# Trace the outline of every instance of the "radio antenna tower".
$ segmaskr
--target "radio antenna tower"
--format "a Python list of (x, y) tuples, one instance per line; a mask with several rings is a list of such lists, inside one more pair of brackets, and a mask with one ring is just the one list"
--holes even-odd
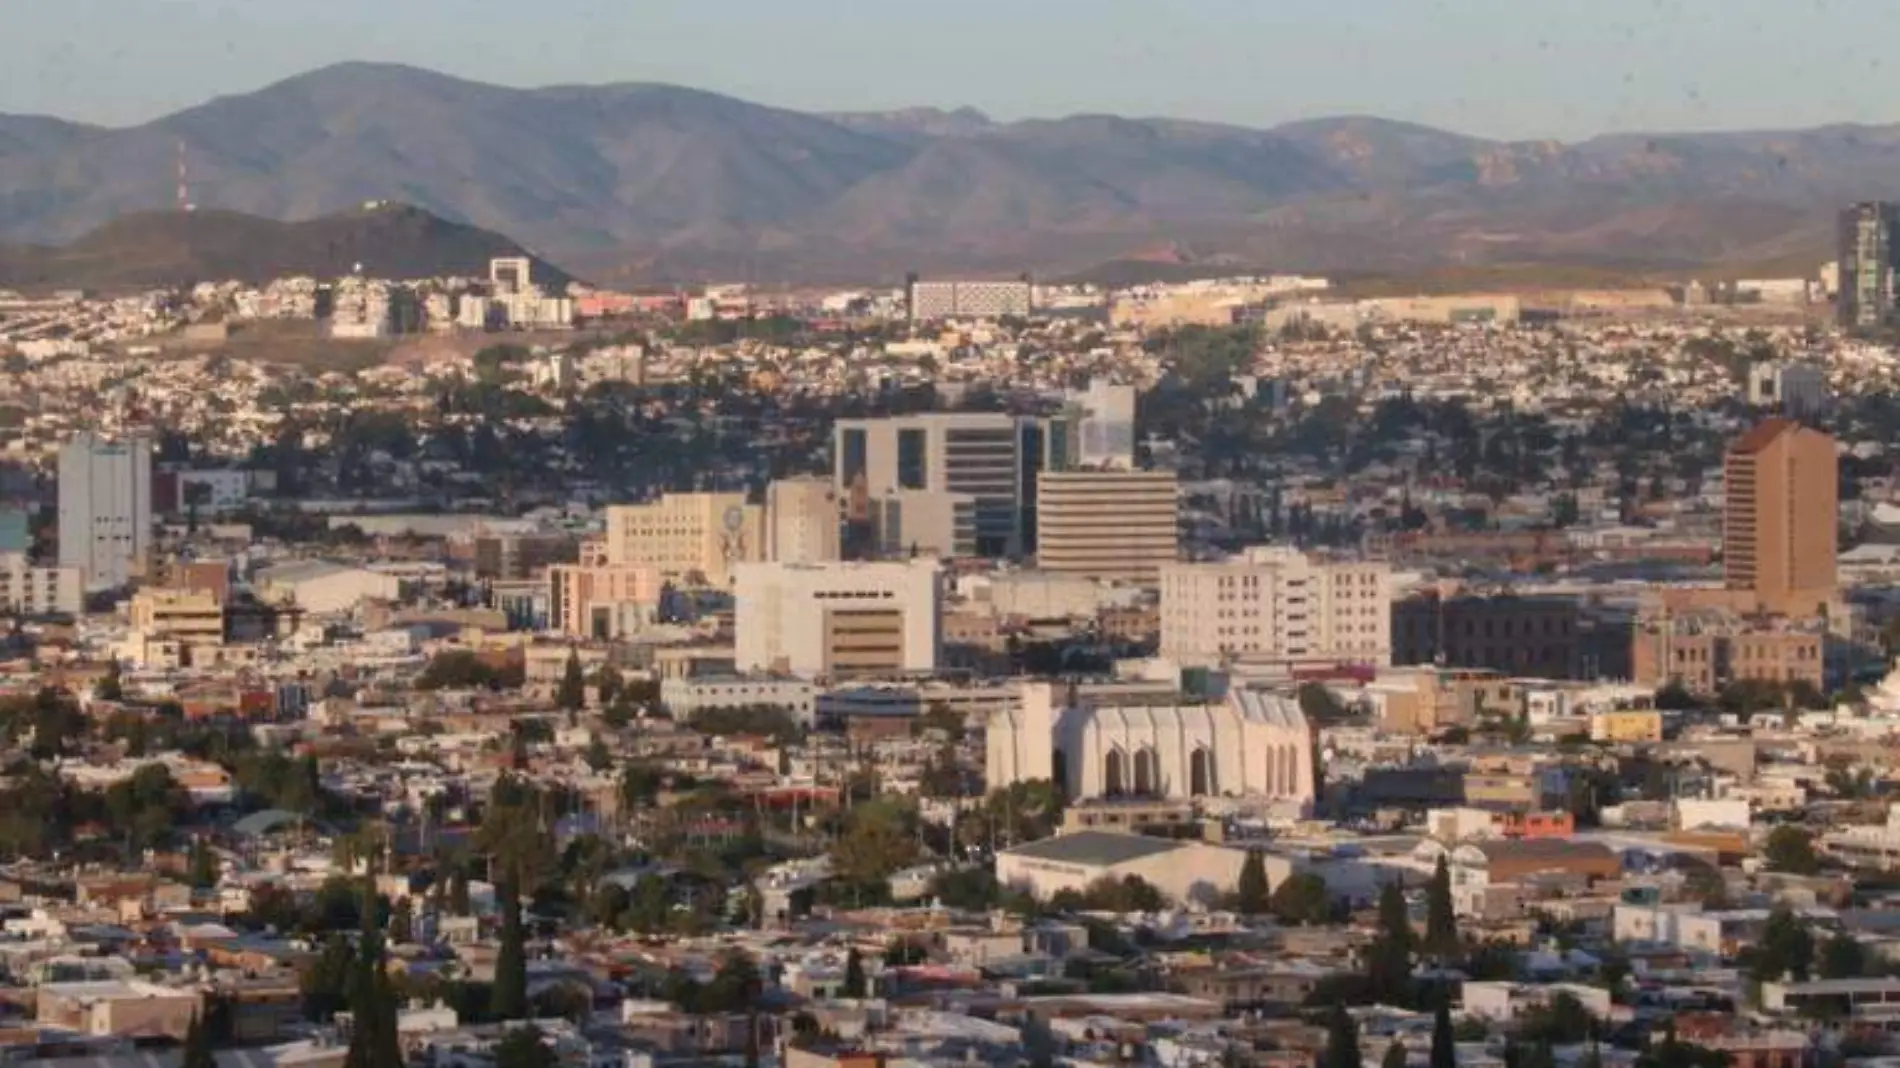
[(182, 213), (188, 213), (195, 210), (195, 205), (191, 200), (189, 192), (186, 147), (182, 138), (177, 141), (177, 208)]

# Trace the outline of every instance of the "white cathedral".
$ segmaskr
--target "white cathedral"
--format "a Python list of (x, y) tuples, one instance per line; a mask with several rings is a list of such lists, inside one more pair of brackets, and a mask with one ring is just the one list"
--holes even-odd
[(1235, 689), (1214, 703), (1090, 704), (1072, 701), (1067, 690), (1048, 683), (1023, 684), (1020, 706), (995, 713), (987, 730), (986, 782), (991, 791), (1024, 781), (1054, 779), (1070, 799), (1222, 797), (1290, 804), (1309, 811), (1316, 795), (1311, 729), (1295, 698), (1265, 691)]

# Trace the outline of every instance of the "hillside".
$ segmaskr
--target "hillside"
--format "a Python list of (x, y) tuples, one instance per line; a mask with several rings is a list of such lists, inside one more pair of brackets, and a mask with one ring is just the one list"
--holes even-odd
[(1489, 263), (1554, 262), (1665, 268), (1820, 257), (1834, 210), (1850, 200), (1900, 196), (1900, 125), (1721, 134), (1619, 134), (1576, 143), (1495, 141), (1359, 115), (1256, 129), (1168, 119), (1088, 115), (1002, 123), (974, 111), (921, 108), (872, 113), (809, 115), (684, 88), (644, 84), (511, 90), (393, 65), (334, 66), (126, 129), (106, 129), (41, 118), (0, 115), (0, 241), (70, 242), (118, 217), (171, 203), (178, 143), (186, 145), (194, 199), (206, 206), (272, 218), (309, 218), (371, 199), (391, 199), (512, 236), (606, 282), (716, 276), (785, 279), (888, 277), (907, 268), (1058, 272), (1131, 257), (1160, 243), (1177, 242), (1209, 257), (1290, 269), (1332, 270)]
[[(450, 275), (485, 276), (489, 258), (522, 254), (519, 245), (497, 234), (442, 219), (414, 207), (391, 205), (350, 211), (297, 222), (283, 222), (228, 211), (148, 212), (121, 217), (64, 246), (0, 246), (0, 286), (12, 288), (161, 286), (220, 280), (262, 281), (294, 274), (333, 279), (358, 269), (377, 277), (414, 278)], [(551, 287), (566, 285), (568, 275), (539, 259), (535, 273)]]

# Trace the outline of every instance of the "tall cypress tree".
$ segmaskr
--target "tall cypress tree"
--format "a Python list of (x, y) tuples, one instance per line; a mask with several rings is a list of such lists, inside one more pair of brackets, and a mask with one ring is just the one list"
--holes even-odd
[(1402, 884), (1396, 881), (1386, 885), (1382, 890), (1378, 907), (1379, 930), (1366, 955), (1368, 988), (1373, 999), (1385, 1004), (1406, 1005), (1411, 999), (1414, 938)]
[(182, 1068), (217, 1068), (211, 1042), (210, 1029), (199, 1014), (194, 1013), (188, 1025), (182, 1048)]
[(1319, 1062), (1319, 1068), (1364, 1068), (1356, 1023), (1342, 1004), (1336, 1003), (1328, 1022), (1327, 1043)]
[(1455, 1035), (1452, 1025), (1448, 1006), (1441, 1003), (1437, 1009), (1434, 1018), (1429, 1064), (1430, 1068), (1457, 1068)]
[(396, 996), (387, 971), (381, 934), (377, 929), (378, 910), (372, 874), (366, 881), (361, 909), (362, 921), (357, 954), (357, 967), (350, 991), (352, 1032), (344, 1068), (403, 1068), (404, 1063), (398, 1035)]
[(854, 946), (848, 953), (841, 993), (847, 998), (860, 999), (865, 997), (867, 992), (867, 979), (861, 955)]
[(518, 889), (511, 877), (500, 885), (501, 897), (502, 925), (492, 993), (491, 1010), (498, 1019), (510, 1020), (527, 1018), (528, 1012), (525, 943)]
[(1451, 890), (1451, 881), (1446, 857), (1441, 853), (1431, 879), (1427, 886), (1427, 908), (1425, 946), (1426, 951), (1442, 958), (1448, 958), (1457, 952), (1460, 942)]
[(1270, 910), (1270, 892), (1263, 857), (1258, 851), (1250, 851), (1243, 864), (1237, 881), (1236, 898), (1237, 910), (1246, 915), (1258, 915)]
[(586, 699), (584, 671), (577, 653), (571, 650), (564, 671), (563, 678), (556, 692), (556, 704), (558, 708), (571, 712), (576, 712), (584, 708)]

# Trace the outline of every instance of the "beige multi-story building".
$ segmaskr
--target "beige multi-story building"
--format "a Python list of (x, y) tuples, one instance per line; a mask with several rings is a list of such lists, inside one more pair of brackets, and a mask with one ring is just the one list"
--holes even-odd
[(1164, 564), (1160, 570), (1160, 654), (1190, 667), (1238, 663), (1286, 666), (1352, 664), (1386, 667), (1391, 661), (1390, 568), (1384, 561), (1321, 561), (1285, 547), (1256, 547), (1226, 561)]
[(764, 560), (765, 521), (764, 508), (748, 503), (744, 493), (690, 493), (663, 495), (659, 500), (642, 505), (612, 506), (607, 511), (607, 531), (604, 550), (605, 562), (615, 567), (652, 567), (666, 580), (688, 584), (700, 582), (718, 588), (731, 587), (734, 566)]
[(611, 640), (639, 630), (643, 621), (652, 616), (658, 608), (665, 582), (658, 569), (648, 566), (617, 566), (597, 563), (588, 565), (558, 565), (548, 569), (549, 625), (567, 637), (592, 640)]
[(33, 567), (24, 553), (0, 553), (0, 613), (17, 616), (78, 615), (83, 611), (83, 575), (77, 567)]
[(1499, 672), (1480, 669), (1408, 668), (1381, 672), (1366, 689), (1366, 697), (1381, 728), (1392, 732), (1429, 734), (1450, 727), (1474, 727), (1484, 720), (1516, 717), (1524, 709), (1524, 687)]
[(843, 509), (840, 493), (830, 478), (812, 477), (776, 480), (768, 485), (766, 497), (767, 527), (766, 559), (773, 562), (811, 564), (842, 559), (842, 533)]
[(935, 672), (941, 655), (942, 575), (936, 560), (918, 560), (900, 563), (744, 564), (737, 569), (735, 600), (735, 664), (740, 672), (771, 672), (801, 676), (839, 678)]
[(135, 595), (130, 604), (130, 622), (133, 630), (156, 636), (173, 637), (195, 642), (222, 641), (224, 633), (224, 611), (216, 596), (208, 591), (190, 591), (170, 589), (149, 589)]
[(1046, 472), (1039, 479), (1037, 503), (1037, 565), (1044, 571), (1108, 580), (1123, 580), (1154, 585), (1163, 566), (1179, 559), (1178, 480), (1173, 472), (1105, 470)]
[(1795, 617), (1821, 615), (1837, 593), (1838, 453), (1833, 437), (1784, 418), (1771, 418), (1754, 427), (1730, 448), (1725, 462), (1726, 498), (1723, 553), (1727, 586), (1731, 591), (1752, 594), (1756, 609)]
[(130, 602), (130, 626), (123, 652), (124, 658), (142, 667), (161, 669), (222, 662), (226, 627), (225, 609), (213, 591), (157, 588), (140, 591)]
[(1786, 684), (1804, 680), (1818, 690), (1825, 690), (1825, 639), (1819, 629), (1760, 622), (1719, 608), (1651, 616), (1638, 621), (1633, 635), (1631, 654), (1634, 683), (1647, 687), (1660, 687), (1673, 681), (1693, 693), (1712, 695), (1733, 682), (1754, 681)]

